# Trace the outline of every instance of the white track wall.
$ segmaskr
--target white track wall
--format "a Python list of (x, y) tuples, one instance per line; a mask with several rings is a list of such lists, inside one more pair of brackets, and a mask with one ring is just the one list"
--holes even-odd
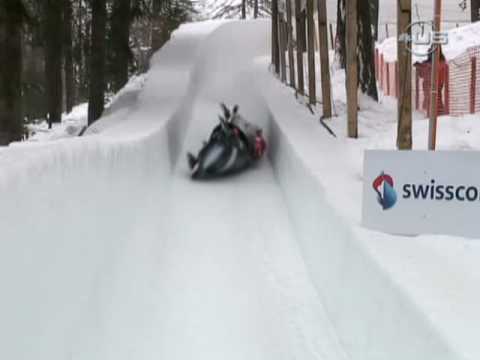
[[(157, 358), (148, 345), (152, 338), (152, 300), (156, 291), (152, 285), (156, 276), (154, 266), (160, 251), (158, 237), (162, 230), (164, 214), (149, 211), (160, 203), (167, 203), (169, 184), (174, 159), (178, 154), (182, 123), (177, 119), (189, 111), (189, 104), (183, 101), (188, 91), (191, 66), (195, 60), (194, 55), (173, 65), (168, 62), (177, 49), (168, 45), (152, 61), (149, 79), (138, 103), (132, 104), (130, 119), (98, 135), (49, 143), (20, 145), (2, 151), (0, 155), (0, 230), (0, 283), (2, 287), (0, 302), (0, 339), (0, 359), (98, 359)], [(161, 93), (153, 91), (156, 81), (162, 81), (165, 91)], [(146, 131), (130, 132), (125, 130), (138, 128), (137, 123), (144, 124)], [(135, 243), (133, 239), (142, 239), (141, 243)], [(191, 53), (196, 54), (192, 43)]]
[[(295, 149), (295, 145), (285, 124), (295, 120), (295, 113), (275, 112), (276, 106), (271, 106), (273, 120), (271, 129), (270, 150), (270, 157), (286, 199), (308, 269), (322, 299), (339, 338), (346, 351), (352, 359), (385, 360), (414, 360), (434, 359), (450, 360), (462, 358), (435, 329), (423, 313), (416, 308), (415, 304), (402, 289), (395, 286), (395, 279), (390, 278), (356, 236), (351, 224), (344, 220), (329, 203), (326, 197), (326, 191), (317, 175), (312, 172)], [(271, 94), (266, 92), (266, 102), (272, 104), (279, 99), (268, 99)], [(322, 161), (323, 154), (318, 154), (318, 161)]]

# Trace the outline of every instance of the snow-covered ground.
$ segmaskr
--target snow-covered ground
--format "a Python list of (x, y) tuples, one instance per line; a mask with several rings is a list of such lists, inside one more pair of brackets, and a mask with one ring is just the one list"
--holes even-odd
[[(61, 123), (56, 124), (52, 124), (52, 129), (48, 129), (48, 123), (44, 121), (28, 125), (30, 135), (28, 141), (33, 142), (40, 142), (49, 141), (78, 136), (84, 131), (88, 123), (88, 104), (84, 103), (75, 106), (69, 114), (63, 113)], [(88, 132), (100, 132), (103, 128), (114, 126), (122, 122), (122, 120), (128, 117), (129, 113), (133, 109), (146, 80), (146, 76), (144, 75), (133, 76), (125, 86), (106, 104), (106, 108), (104, 112), (102, 122), (90, 128)], [(106, 120), (108, 117), (110, 121)], [(109, 115), (114, 114), (114, 116)]]
[[(366, 359), (370, 360), (479, 359), (479, 317), (480, 245), (473, 240), (440, 236), (398, 237), (365, 230), (360, 225), (363, 150), (367, 148), (395, 148), (395, 116), (393, 100), (385, 98), (380, 106), (363, 100), (360, 118), (360, 140), (347, 140), (342, 73), (334, 73), (336, 119), (328, 120), (338, 137), (334, 138), (318, 124), (319, 114), (313, 115), (268, 70), (269, 22), (208, 22), (183, 26), (154, 58), (145, 82), (133, 98), (127, 96), (81, 138), (21, 144), (0, 151), (0, 282), (3, 291), (0, 300), (0, 359), (293, 359)], [(187, 150), (196, 150), (214, 125), (219, 101), (239, 104), (244, 116), (268, 128), (269, 158), (241, 176), (213, 182), (193, 183), (188, 179), (184, 155)], [(439, 143), (442, 148), (478, 148), (480, 134), (472, 118), (439, 120)], [(426, 148), (426, 122), (415, 122), (415, 147)]]

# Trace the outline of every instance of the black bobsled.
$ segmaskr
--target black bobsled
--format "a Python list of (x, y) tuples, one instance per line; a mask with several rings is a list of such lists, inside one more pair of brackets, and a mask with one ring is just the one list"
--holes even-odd
[(195, 179), (202, 179), (222, 176), (239, 172), (246, 169), (260, 159), (263, 155), (266, 148), (266, 144), (261, 129), (246, 121), (239, 114), (237, 105), (231, 111), (222, 103), (223, 116), (219, 116), (220, 122), (213, 130), (208, 141), (207, 141), (199, 152), (197, 157), (188, 152), (187, 156), (192, 178)]

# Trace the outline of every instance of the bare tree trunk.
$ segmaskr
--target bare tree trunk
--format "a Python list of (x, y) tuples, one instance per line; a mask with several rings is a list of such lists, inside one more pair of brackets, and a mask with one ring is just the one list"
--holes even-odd
[(286, 56), (286, 52), (285, 52), (287, 45), (286, 23), (283, 19), (283, 14), (280, 18), (279, 23), (279, 35), (280, 61), (281, 72), (280, 73), (281, 77), (281, 81), (285, 83), (286, 82), (287, 74), (286, 66), (287, 66)]
[(72, 37), (72, 19), (73, 13), (72, 4), (71, 0), (64, 0), (64, 65), (65, 79), (66, 101), (66, 112), (70, 113), (75, 103), (74, 85), (73, 62)]
[[(432, 55), (431, 83), (430, 106), (429, 132), (428, 145), (428, 150), (436, 150), (437, 121), (438, 113), (438, 91), (439, 85), (438, 81), (439, 77), (439, 72), (438, 74), (440, 59), (441, 49), (438, 45)], [(440, 33), (441, 29), (442, 0), (434, 0), (434, 13), (433, 30)]]
[(476, 22), (480, 20), (480, 0), (471, 0), (471, 20), (472, 22)]
[(370, 10), (373, 35), (374, 41), (378, 41), (378, 37), (379, 17), (379, 0), (369, 0), (370, 2)]
[(129, 74), (129, 65), (132, 57), (129, 44), (130, 38), (131, 12), (131, 5), (130, 0), (115, 0), (111, 21), (112, 33), (111, 37), (113, 54), (114, 60), (112, 64), (113, 85), (113, 89), (115, 92), (119, 90), (127, 83)]
[(293, 40), (292, 35), (293, 37), (292, 14), (292, 5), (291, 0), (287, 0), (286, 5), (287, 27), (287, 41), (288, 53), (289, 75), (289, 85), (295, 88), (296, 84), (295, 77), (295, 67), (293, 47)]
[(357, 0), (348, 0), (346, 7), (346, 81), (348, 116), (348, 136), (352, 138), (358, 138), (358, 80), (357, 47), (358, 38), (357, 29), (358, 31), (357, 22)]
[(374, 51), (375, 47), (372, 28), (371, 15), (371, 11), (369, 7), (362, 5), (364, 4), (359, 0), (357, 9), (358, 27), (358, 45), (357, 52), (359, 60), (358, 64), (359, 82), (360, 88), (363, 93), (368, 95), (376, 101), (378, 101), (378, 95), (376, 81)]
[(259, 12), (259, 5), (258, 1), (260, 0), (254, 0), (254, 17), (255, 19), (258, 18)]
[(242, 0), (241, 7), (241, 17), (242, 19), (246, 19), (246, 0)]
[(165, 42), (165, 36), (164, 34), (165, 30), (165, 26), (163, 23), (161, 14), (164, 3), (162, 0), (152, 0), (152, 45), (151, 43), (152, 53), (154, 53), (163, 46)]
[(62, 18), (63, 0), (45, 0), (46, 30), (46, 57), (45, 68), (47, 81), (46, 86), (49, 128), (53, 123), (57, 123), (61, 122), (63, 94), (62, 81), (62, 63), (63, 57), (62, 48), (63, 42), (62, 31), (63, 33)]
[[(397, 47), (399, 71), (400, 87), (400, 92), (398, 98), (398, 116), (397, 139), (397, 147), (402, 150), (407, 150), (412, 148), (412, 54), (407, 48), (407, 44), (403, 41), (397, 41)], [(411, 0), (397, 0), (397, 25), (398, 27), (397, 34), (406, 34), (411, 36), (411, 31), (410, 26), (412, 20), (411, 5)]]
[(343, 70), (346, 66), (346, 0), (338, 0), (337, 7), (337, 29), (336, 36), (337, 40), (335, 52), (340, 66)]
[(312, 106), (316, 104), (316, 86), (315, 63), (315, 50), (314, 46), (315, 34), (315, 27), (313, 15), (313, 0), (307, 0), (307, 35), (308, 39), (307, 44), (308, 73), (309, 81), (309, 102)]
[(305, 25), (302, 20), (303, 16), (301, 9), (301, 0), (295, 0), (295, 7), (296, 29), (296, 47), (297, 63), (297, 67), (298, 91), (300, 95), (305, 95), (304, 84), (304, 74), (303, 51), (303, 46), (305, 35)]
[(106, 12), (106, 0), (92, 0), (92, 27), (91, 48), (90, 61), (89, 84), (89, 96), (88, 119), (88, 123), (89, 125), (96, 121), (102, 115), (104, 108), (105, 74), (105, 46), (107, 13)]
[(323, 111), (323, 117), (328, 118), (332, 117), (331, 92), (330, 67), (328, 44), (327, 8), (326, 0), (317, 0), (318, 23), (319, 29), (319, 43), (321, 76)]
[(22, 114), (21, 89), (22, 57), (22, 14), (23, 6), (20, 0), (0, 1), (0, 50), (0, 85), (0, 145), (7, 145), (11, 142), (21, 140), (23, 135)]
[(272, 0), (272, 64), (274, 65), (275, 73), (280, 74), (280, 63), (279, 42), (279, 34), (278, 29), (279, 25), (278, 2), (278, 0)]

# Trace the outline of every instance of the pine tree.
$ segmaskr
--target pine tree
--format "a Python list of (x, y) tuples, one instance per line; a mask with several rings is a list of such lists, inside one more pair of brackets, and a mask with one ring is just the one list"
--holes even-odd
[(168, 41), (173, 30), (174, 30), (181, 24), (191, 19), (196, 13), (193, 4), (190, 0), (153, 0), (152, 7), (152, 53), (159, 49)]
[(132, 8), (130, 0), (114, 0), (111, 18), (111, 34), (110, 39), (111, 45), (110, 68), (112, 79), (112, 90), (115, 92), (119, 90), (127, 83), (129, 75), (129, 65), (132, 59), (132, 53), (130, 49), (130, 28), (132, 20)]
[[(378, 95), (376, 81), (374, 52), (375, 46), (372, 28), (371, 13), (371, 8), (364, 6), (362, 6), (360, 0), (358, 3), (358, 47), (357, 51), (359, 60), (358, 65), (359, 85), (362, 92), (377, 101), (378, 101)], [(369, 0), (371, 4), (374, 0)]]
[(107, 16), (106, 0), (92, 0), (92, 23), (91, 46), (90, 58), (89, 81), (89, 95), (88, 118), (88, 123), (89, 125), (98, 120), (104, 111), (105, 78), (106, 46), (105, 48)]
[[(371, 3), (377, 0), (369, 0), (369, 6), (365, 6), (364, 2), (358, 0), (358, 45), (357, 50), (358, 62), (359, 86), (363, 93), (367, 94), (374, 99), (378, 101), (378, 94), (376, 84), (374, 54), (374, 40), (372, 28), (371, 13)], [(346, 29), (345, 25), (346, 5), (346, 0), (338, 0), (337, 7), (337, 33), (338, 43), (336, 51), (337, 57), (341, 68), (345, 68), (346, 62)]]
[(229, 18), (236, 19), (241, 18), (243, 19), (251, 17), (255, 18), (262, 17), (266, 17), (271, 16), (272, 0), (241, 0), (240, 2), (237, 0), (222, 0), (215, 2), (215, 6), (206, 13), (207, 18), (216, 18), (214, 19), (225, 18)]
[(471, 0), (471, 20), (472, 22), (476, 22), (480, 20), (480, 0)]
[(64, 16), (63, 23), (64, 27), (63, 31), (64, 35), (64, 42), (63, 46), (64, 52), (64, 61), (65, 83), (65, 102), (66, 112), (70, 113), (75, 103), (74, 77), (73, 62), (72, 34), (72, 20), (73, 15), (72, 0), (64, 0)]
[(378, 37), (379, 19), (379, 0), (370, 0), (370, 9), (372, 28), (374, 41), (378, 41)]
[(45, 38), (46, 54), (45, 62), (46, 88), (49, 128), (53, 123), (57, 123), (61, 122), (63, 93), (62, 80), (62, 61), (63, 57), (62, 48), (63, 40), (62, 38), (63, 28), (62, 24), (63, 0), (44, 0), (45, 28)]
[(11, 0), (7, 1), (0, 1), (0, 47), (2, 50), (0, 53), (0, 145), (6, 145), (13, 141), (21, 140), (23, 133), (21, 92), (22, 56), (22, 24), (25, 20), (27, 16), (26, 10), (23, 4), (20, 0)]
[(346, 5), (345, 0), (338, 0), (337, 5), (337, 24), (336, 37), (337, 39), (335, 53), (340, 66), (344, 70), (346, 66)]

